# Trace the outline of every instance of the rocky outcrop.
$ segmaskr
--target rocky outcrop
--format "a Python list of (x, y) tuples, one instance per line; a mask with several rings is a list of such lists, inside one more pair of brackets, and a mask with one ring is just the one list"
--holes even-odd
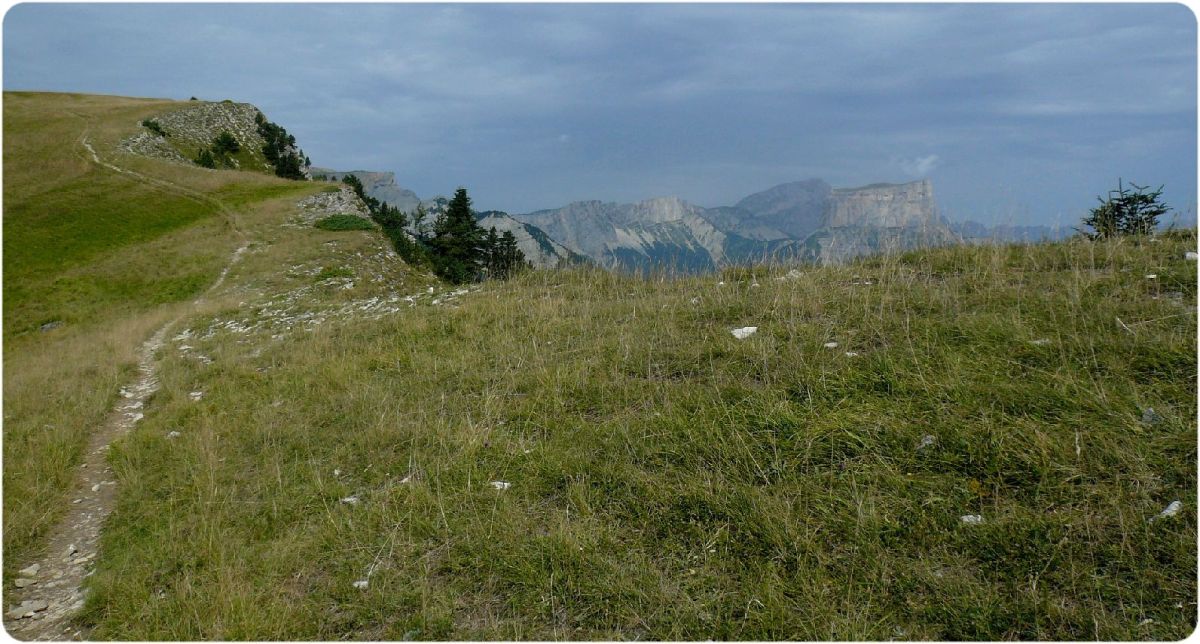
[[(233, 162), (238, 169), (271, 172), (275, 171), (262, 154), (262, 149), (266, 142), (259, 132), (256, 117), (260, 112), (257, 107), (249, 103), (190, 101), (185, 107), (156, 115), (152, 118), (167, 136), (162, 136), (151, 132), (138, 123), (139, 132), (121, 141), (117, 148), (125, 152), (189, 165), (200, 150), (211, 146), (215, 138), (223, 132), (229, 132), (238, 142), (242, 151)], [(291, 146), (286, 150), (296, 154), (302, 154), (298, 148)], [(302, 173), (309, 177), (307, 168), (301, 168)]]
[(352, 175), (358, 178), (363, 185), (364, 191), (367, 195), (386, 203), (404, 212), (412, 212), (421, 202), (420, 198), (412, 191), (397, 185), (394, 172), (378, 172), (357, 170), (351, 171), (340, 171), (324, 168), (312, 167), (311, 172), (314, 179), (339, 182), (347, 175)]
[(370, 215), (366, 204), (347, 186), (343, 185), (332, 191), (318, 193), (305, 198), (297, 203), (298, 214), (288, 223), (299, 226), (310, 226), (317, 221), (333, 215), (352, 215), (368, 219)]

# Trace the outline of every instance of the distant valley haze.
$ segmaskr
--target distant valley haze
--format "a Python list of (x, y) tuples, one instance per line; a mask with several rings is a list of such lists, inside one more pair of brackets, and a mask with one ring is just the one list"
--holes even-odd
[(930, 179), (942, 214), (955, 221), (1072, 227), (1119, 179), (1165, 187), (1163, 198), (1192, 226), (1196, 215), (1196, 17), (1180, 4), (920, 5), (358, 4), (22, 4), (9, 9), (4, 22), (4, 88), (250, 102), (293, 133), (317, 166), (395, 172), (397, 184), (425, 198), (467, 186), (477, 209), (527, 213), (593, 200), (628, 204), (670, 195), (707, 208), (723, 207), (779, 184), (819, 178), (837, 188)]

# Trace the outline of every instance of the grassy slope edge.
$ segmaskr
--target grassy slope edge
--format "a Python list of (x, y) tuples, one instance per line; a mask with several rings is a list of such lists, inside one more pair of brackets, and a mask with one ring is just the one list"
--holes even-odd
[[(141, 119), (181, 105), (172, 101), (66, 94), (4, 92), (4, 538), (6, 579), (44, 531), (61, 514), (88, 432), (102, 420), (116, 398), (118, 387), (130, 379), (136, 348), (157, 327), (179, 311), (178, 303), (188, 301), (213, 282), (239, 241), (233, 226), (238, 213), (256, 208), (265, 199), (312, 189), (269, 177), (235, 172), (215, 172), (114, 153), (118, 140), (138, 130)], [(85, 139), (104, 157), (162, 182), (155, 186), (96, 164), (83, 144)], [(40, 326), (60, 322), (61, 327), (41, 333)]]

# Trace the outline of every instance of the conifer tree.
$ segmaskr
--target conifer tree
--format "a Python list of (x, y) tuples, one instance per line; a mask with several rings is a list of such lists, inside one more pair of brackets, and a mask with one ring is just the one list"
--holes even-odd
[(465, 188), (460, 187), (456, 191), (454, 198), (450, 200), (445, 215), (439, 218), (434, 231), (434, 238), (429, 242), (434, 252), (435, 272), (441, 277), (452, 283), (458, 284), (478, 279), (482, 268), (481, 251), (484, 235), (472, 212), (470, 199)]

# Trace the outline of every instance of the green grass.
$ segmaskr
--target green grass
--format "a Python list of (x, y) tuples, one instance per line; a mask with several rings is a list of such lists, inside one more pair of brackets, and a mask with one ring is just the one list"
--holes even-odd
[(375, 228), (371, 221), (356, 215), (350, 215), (340, 214), (326, 217), (315, 222), (313, 226), (321, 230), (334, 231), (365, 230), (370, 230)]
[[(190, 301), (212, 283), (240, 241), (235, 231), (237, 218), (257, 210), (264, 201), (313, 191), (313, 187), (235, 172), (214, 173), (115, 153), (116, 142), (137, 130), (142, 119), (172, 106), (170, 102), (80, 95), (6, 92), (4, 98), (4, 461), (4, 544), (6, 577), (37, 548), (38, 538), (60, 516), (88, 435), (103, 421), (121, 386), (130, 379), (135, 350), (157, 325), (170, 319), (172, 305)], [(157, 180), (155, 184), (96, 165), (80, 141), (85, 137), (106, 158)], [(38, 328), (51, 321), (62, 325), (44, 334)]]
[[(1196, 593), (1196, 264), (1181, 258), (1196, 240), (1187, 236), (1152, 244), (1078, 242), (1029, 247), (947, 249), (805, 271), (799, 280), (777, 280), (785, 270), (728, 271), (720, 276), (648, 281), (590, 270), (534, 273), (436, 306), (437, 292), (378, 320), (332, 319), (310, 331), (272, 327), (187, 342), (216, 361), (207, 367), (174, 348), (164, 353), (163, 388), (137, 432), (112, 457), (121, 480), (121, 505), (107, 533), (86, 616), (99, 638), (202, 639), (1180, 639), (1194, 629)], [(411, 276), (312, 291), (299, 310), (322, 311), (371, 298), (407, 278), (399, 293), (425, 293)], [(302, 248), (310, 260), (354, 268), (354, 245), (332, 258), (315, 240)], [(244, 274), (248, 288), (270, 278), (278, 292), (305, 282), (264, 272)], [(1150, 519), (1176, 498), (1185, 508), (1179, 517), (1151, 523)], [(258, 321), (253, 303), (218, 313)], [(729, 329), (757, 325), (758, 334), (738, 342)], [(297, 261), (267, 252), (263, 269)], [(1148, 406), (1165, 419), (1151, 426), (1139, 420)], [(963, 525), (965, 514), (984, 515), (983, 525)], [(369, 589), (351, 586), (371, 571)]]

